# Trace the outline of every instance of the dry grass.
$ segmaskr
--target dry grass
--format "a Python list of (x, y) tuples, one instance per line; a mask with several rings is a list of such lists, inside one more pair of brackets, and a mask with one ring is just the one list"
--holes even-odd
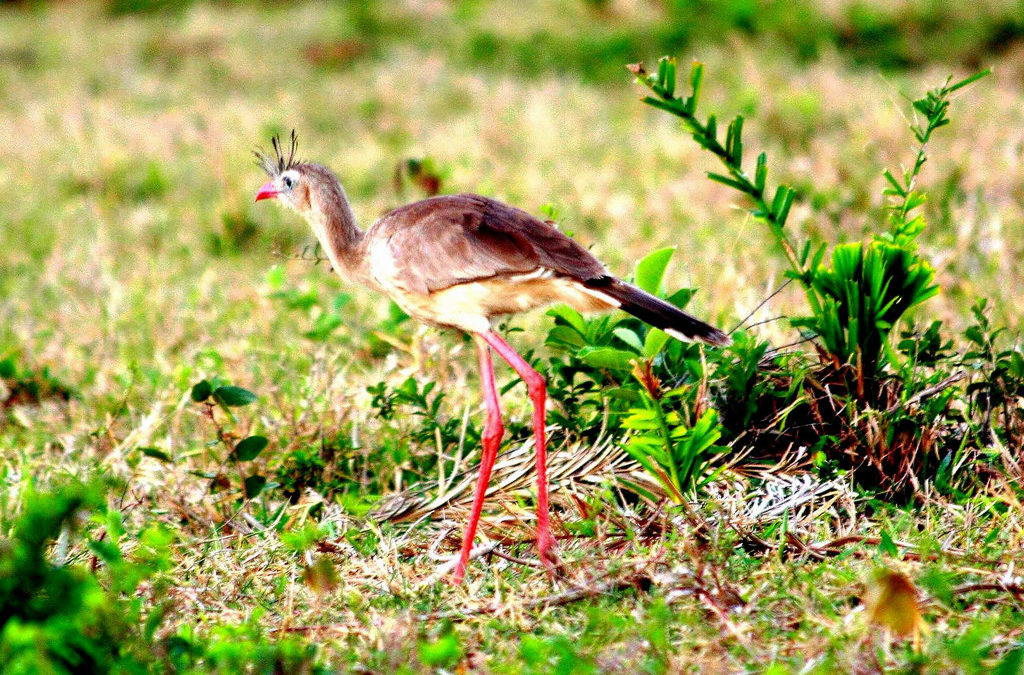
[[(240, 412), (234, 433), (267, 435), (277, 456), (343, 434), (365, 449), (407, 432), (376, 418), (366, 386), (408, 378), (441, 383), (447, 415), (481, 414), (468, 346), (451, 336), (403, 325), (388, 338), (407, 347), (375, 358), (367, 337), (385, 316), (385, 303), (294, 256), (313, 236), (288, 214), (250, 203), (261, 178), (248, 153), (276, 130), (298, 129), (301, 155), (337, 169), (364, 223), (398, 203), (391, 182), (398, 161), (427, 155), (446, 171), (444, 190), (492, 194), (536, 213), (546, 202), (558, 205), (563, 225), (618, 273), (629, 273), (630, 261), (662, 245), (680, 246), (668, 285), (699, 287), (693, 311), (730, 327), (779, 285), (784, 266), (764, 231), (731, 204), (735, 196), (702, 176), (711, 165), (669, 120), (641, 105), (625, 71), (620, 82), (589, 85), (555, 73), (530, 78), (454, 62), (444, 50), (461, 39), (451, 4), (409, 0), (394, 9), (398, 22), (417, 22), (427, 39), (403, 41), (388, 32), (360, 33), (355, 10), (312, 4), (273, 6), (196, 5), (177, 15), (111, 17), (92, 2), (0, 9), (0, 353), (32, 369), (48, 367), (76, 396), (0, 410), (0, 522), (8, 523), (27, 487), (61, 473), (110, 472), (129, 486), (118, 501), (132, 532), (159, 521), (176, 533), (171, 616), (164, 632), (254, 619), (272, 634), (299, 633), (324, 646), (324, 659), (342, 669), (392, 673), (454, 622), (465, 671), (545, 672), (519, 644), (526, 635), (542, 664), (577, 658), (577, 672), (751, 672), (782, 664), (795, 672), (874, 671), (923, 662), (929, 672), (954, 672), (977, 630), (988, 666), (1021, 640), (1023, 530), (1018, 485), (993, 481), (990, 492), (965, 506), (934, 498), (917, 512), (849, 507), (854, 497), (840, 483), (804, 512), (749, 506), (759, 493), (729, 486), (682, 516), (639, 503), (627, 510), (600, 489), (566, 486), (559, 498), (559, 529), (568, 576), (554, 585), (532, 561), (528, 496), (507, 500), (481, 528), (499, 546), (478, 559), (461, 589), (437, 583), (435, 572), (454, 551), (462, 518), (458, 511), (410, 527), (360, 520), (334, 503), (323, 504), (320, 544), (306, 556), (283, 545), (278, 531), (302, 528), (318, 498), (310, 493), (272, 518), (244, 510), (193, 473), (221, 466), (210, 423), (188, 397), (188, 386), (213, 374), (261, 394), (260, 404)], [(915, 93), (950, 74), (944, 64), (886, 78), (849, 66), (837, 52), (800, 68), (782, 54), (765, 60), (768, 43), (723, 39), (694, 51), (710, 72), (707, 106), (749, 116), (747, 144), (764, 148), (802, 194), (790, 223), (829, 240), (860, 238), (882, 219), (879, 170), (911, 158), (902, 92)], [(992, 298), (996, 321), (1020, 329), (1024, 127), (1020, 50), (1009, 50), (996, 65), (996, 74), (955, 104), (952, 132), (939, 137), (924, 175), (933, 190), (924, 249), (937, 266), (943, 294), (919, 312), (961, 329), (976, 295)], [(927, 632), (920, 652), (867, 626), (860, 601), (863, 581), (877, 565), (896, 566), (920, 586)], [(339, 293), (351, 294), (344, 322), (325, 343), (302, 336)], [(537, 5), (521, 10), (573, 31), (591, 19), (574, 4)], [(277, 264), (284, 268), (284, 288), (320, 298), (310, 309), (290, 308), (275, 297), (266, 272)], [(318, 555), (332, 561), (340, 583), (319, 594), (302, 576)], [(801, 297), (787, 289), (753, 319), (801, 312)], [(658, 18), (650, 3), (615, 2), (612, 10), (642, 26)], [(537, 348), (544, 316), (516, 319), (518, 345)], [(756, 329), (778, 345), (793, 339), (783, 321)], [(527, 409), (516, 388), (504, 398), (512, 420), (522, 422)], [(883, 555), (882, 534), (897, 541), (902, 563)], [(172, 456), (169, 464), (139, 454), (148, 445)], [(498, 26), (496, 4), (472, 21)]]

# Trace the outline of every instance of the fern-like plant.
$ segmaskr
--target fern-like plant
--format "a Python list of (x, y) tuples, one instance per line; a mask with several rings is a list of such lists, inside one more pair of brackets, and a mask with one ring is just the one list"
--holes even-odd
[(716, 445), (722, 434), (717, 411), (705, 409), (691, 426), (687, 422), (673, 400), (682, 398), (685, 392), (681, 387), (664, 392), (661, 381), (652, 373), (650, 361), (635, 361), (632, 373), (640, 383), (644, 394), (641, 404), (633, 407), (622, 424), (623, 428), (632, 432), (624, 446), (628, 453), (659, 481), (670, 498), (677, 503), (683, 503), (685, 496), (691, 494), (707, 484), (715, 476), (710, 466), (714, 456), (726, 449)]
[(807, 296), (811, 304), (811, 316), (796, 318), (791, 322), (796, 326), (808, 329), (819, 339), (823, 352), (836, 368), (849, 364), (855, 366), (857, 395), (862, 400), (865, 396), (864, 381), (876, 379), (886, 361), (891, 330), (910, 308), (937, 294), (939, 289), (934, 282), (934, 270), (929, 263), (908, 247), (878, 240), (867, 243), (842, 244), (833, 248), (829, 266), (816, 256), (809, 267)]

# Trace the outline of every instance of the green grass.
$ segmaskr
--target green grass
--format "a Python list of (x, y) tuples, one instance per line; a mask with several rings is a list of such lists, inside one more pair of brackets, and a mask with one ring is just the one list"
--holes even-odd
[[(930, 25), (928, 3), (820, 5), (816, 21), (832, 21), (856, 48), (825, 38), (806, 48), (777, 7), (746, 31), (725, 13), (709, 24), (658, 33), (677, 10), (658, 3), (400, 3), (394, 12), (358, 5), (196, 3), (172, 12), (112, 13), (105, 3), (0, 6), (0, 526), (10, 536), (32, 490), (102, 473), (108, 508), (121, 512), (127, 560), (137, 562), (155, 528), (170, 535), (165, 564), (121, 596), (108, 570), (119, 569), (83, 538), (99, 539), (110, 525), (93, 520), (62, 545), (112, 595), (137, 602), (140, 617), (167, 602), (153, 639), (167, 654), (187, 643), (202, 656), (192, 667), (229, 673), (248, 645), (285, 645), (262, 660), (306, 657), (300, 645), (315, 644), (315, 660), (330, 669), (361, 672), (992, 672), (1022, 642), (1020, 473), (995, 476), (971, 498), (927, 497), (918, 507), (896, 508), (861, 497), (811, 518), (743, 517), (738, 510), (750, 478), (683, 511), (625, 503), (608, 487), (581, 486), (555, 495), (570, 581), (554, 587), (542, 571), (495, 555), (475, 561), (462, 589), (432, 582), (432, 572), (454, 553), (463, 511), (412, 526), (362, 520), (378, 496), (438, 475), (438, 436), (450, 467), (461, 433), (467, 468), (475, 456), (482, 410), (471, 343), (400, 319), (386, 301), (345, 285), (302, 253), (313, 235), (292, 214), (251, 201), (263, 177), (250, 158), (272, 133), (296, 128), (302, 156), (337, 169), (364, 224), (418, 193), (408, 185), (399, 197), (393, 184), (396, 166), (428, 157), (444, 176), (443, 191), (480, 191), (538, 213), (554, 205), (564, 227), (621, 275), (652, 249), (677, 245), (668, 288), (698, 287), (690, 309), (731, 328), (780, 284), (786, 263), (761, 225), (733, 206), (738, 198), (703, 172), (718, 169), (669, 118), (639, 103), (643, 93), (623, 68), (671, 50), (699, 58), (713, 76), (703, 100), (724, 117), (747, 116), (745, 143), (767, 150), (773, 178), (798, 191), (788, 225), (803, 237), (857, 242), (884, 227), (881, 168), (910, 161), (904, 96), (991, 64), (996, 72), (954, 104), (953, 125), (935, 137), (921, 179), (931, 189), (920, 246), (943, 292), (915, 311), (924, 324), (940, 318), (958, 336), (973, 322), (969, 307), (989, 297), (993, 322), (1020, 331), (1024, 249), (1019, 48), (973, 29), (1012, 14), (1012, 2), (942, 18), (952, 59), (939, 58), (932, 35), (876, 50), (862, 47), (892, 31), (871, 27)], [(904, 572), (923, 593), (921, 647), (868, 625), (862, 599), (877, 566)], [(483, 531), (505, 540), (499, 551), (532, 561), (528, 491), (489, 511)], [(326, 495), (269, 487), (259, 498), (240, 504), (245, 477), (262, 474), (276, 483), (310, 470), (311, 456), (324, 460)], [(202, 378), (252, 389), (259, 400), (210, 418), (189, 391)], [(528, 434), (529, 408), (521, 384), (503, 396), (513, 445)], [(545, 355), (543, 312), (514, 319), (515, 345)], [(802, 295), (793, 287), (776, 296), (753, 320), (804, 312)], [(252, 460), (233, 462), (225, 449), (235, 440), (259, 434), (270, 446)], [(780, 346), (796, 338), (783, 320), (757, 326), (754, 333)], [(374, 394), (400, 392), (397, 415), (383, 415)]]

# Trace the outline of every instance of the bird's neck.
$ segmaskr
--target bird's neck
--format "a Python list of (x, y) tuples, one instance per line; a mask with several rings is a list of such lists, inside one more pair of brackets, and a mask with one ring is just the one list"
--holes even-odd
[(320, 199), (315, 200), (307, 214), (307, 218), (322, 247), (327, 254), (335, 270), (343, 276), (355, 281), (362, 281), (364, 276), (363, 265), (364, 256), (361, 251), (361, 247), (365, 233), (358, 226), (344, 190), (335, 178)]

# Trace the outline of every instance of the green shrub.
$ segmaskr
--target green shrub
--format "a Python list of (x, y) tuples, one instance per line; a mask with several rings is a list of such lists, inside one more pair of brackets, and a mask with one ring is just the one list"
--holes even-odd
[[(161, 619), (161, 608), (157, 606), (145, 612), (134, 593), (139, 584), (167, 567), (167, 535), (157, 527), (144, 536), (146, 547), (131, 560), (124, 560), (116, 544), (121, 533), (120, 514), (105, 509), (101, 487), (66, 481), (51, 492), (26, 495), (24, 510), (14, 527), (11, 538), (0, 541), (0, 657), (5, 673), (26, 673), (147, 672), (145, 665), (151, 660), (148, 646)], [(104, 563), (111, 588), (106, 588), (85, 567), (51, 562), (47, 549), (59, 537), (69, 540), (84, 525), (83, 516), (91, 512), (105, 520), (107, 539), (84, 537), (93, 554)]]
[[(0, 663), (4, 674), (156, 673), (280, 673), (320, 672), (314, 647), (294, 638), (267, 639), (253, 619), (238, 626), (213, 626), (205, 636), (186, 624), (172, 633), (165, 626), (174, 606), (166, 594), (174, 535), (161, 525), (151, 525), (134, 536), (124, 530), (121, 513), (106, 506), (105, 488), (100, 482), (84, 483), (69, 480), (58, 482), (52, 490), (25, 495), (23, 512), (11, 529), (11, 537), (0, 540)], [(67, 563), (68, 550), (83, 543), (91, 564)], [(131, 555), (121, 554), (122, 540), (133, 538)], [(56, 542), (57, 561), (50, 552)]]
[[(752, 457), (761, 456), (756, 445), (764, 430), (772, 430), (779, 457), (801, 446), (824, 456), (820, 466), (854, 470), (859, 484), (895, 497), (917, 491), (926, 480), (949, 486), (954, 444), (962, 447), (963, 436), (956, 416), (947, 414), (956, 391), (950, 390), (949, 365), (940, 355), (945, 350), (936, 323), (916, 341), (906, 332), (896, 351), (890, 338), (911, 309), (938, 293), (934, 269), (916, 248), (916, 238), (927, 226), (919, 210), (927, 198), (916, 185), (933, 131), (950, 123), (947, 115), (951, 94), (986, 75), (986, 71), (955, 83), (949, 81), (912, 103), (921, 120), (910, 125), (919, 147), (914, 163), (898, 175), (884, 171), (890, 221), (869, 241), (835, 245), (829, 256), (827, 244), (795, 243), (786, 225), (796, 191), (782, 184), (770, 195), (766, 154), (758, 155), (752, 177), (744, 170), (743, 116), (735, 117), (721, 140), (714, 115), (699, 120), (696, 112), (704, 73), (701, 63), (692, 66), (689, 95), (677, 96), (675, 60), (661, 59), (656, 73), (647, 73), (640, 64), (631, 67), (639, 82), (653, 91), (644, 101), (677, 117), (700, 146), (719, 159), (726, 173), (708, 172), (709, 178), (741, 192), (751, 203), (749, 214), (766, 225), (791, 266), (786, 275), (802, 284), (810, 313), (790, 321), (814, 341), (818, 363), (796, 356), (783, 362), (768, 356), (767, 350), (740, 339), (732, 353), (740, 358), (724, 361), (721, 409), (728, 411), (724, 428), (734, 434), (729, 440), (754, 443)], [(1020, 356), (1008, 351), (1002, 359), (991, 359), (1003, 382), (1012, 380)]]

